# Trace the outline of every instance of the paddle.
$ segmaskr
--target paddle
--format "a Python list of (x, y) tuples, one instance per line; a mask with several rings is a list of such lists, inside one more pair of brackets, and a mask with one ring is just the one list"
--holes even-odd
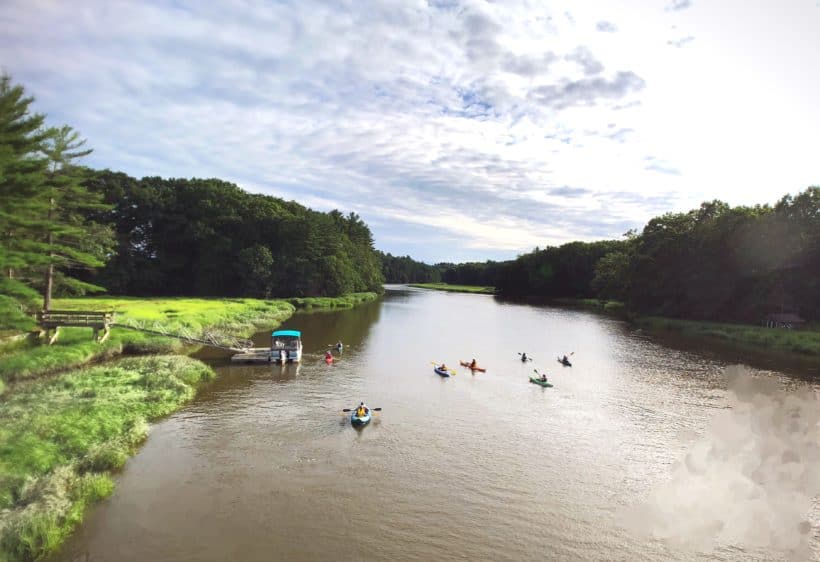
[[(533, 369), (533, 370), (539, 378), (542, 377), (542, 375), (543, 374), (539, 373), (537, 369)], [(546, 377), (546, 372), (543, 376)]]
[[(446, 369), (450, 374), (454, 376), (456, 375), (456, 371), (451, 369)], [(433, 361), (431, 361), (431, 364), (435, 366), (437, 369), (439, 366), (439, 364)]]
[[(370, 411), (374, 412), (378, 412), (382, 411), (382, 408), (380, 407), (378, 408), (369, 408)], [(347, 413), (348, 413), (357, 409), (358, 408), (349, 409), (345, 408), (347, 409), (343, 409), (342, 412)]]

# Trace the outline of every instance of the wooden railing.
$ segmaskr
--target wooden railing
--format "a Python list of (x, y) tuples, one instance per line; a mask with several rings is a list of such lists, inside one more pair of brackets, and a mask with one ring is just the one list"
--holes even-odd
[(114, 312), (84, 311), (62, 311), (52, 310), (50, 311), (38, 311), (37, 316), (38, 324), (45, 328), (52, 328), (60, 326), (87, 327), (106, 328), (113, 320)]
[[(41, 328), (41, 337), (48, 339), (49, 344), (55, 343), (61, 327), (87, 327), (93, 329), (95, 339), (101, 343), (110, 335), (110, 327), (114, 319), (114, 312), (88, 311), (65, 311), (51, 310), (37, 312), (36, 316), (37, 322)], [(49, 334), (53, 330), (53, 335)]]

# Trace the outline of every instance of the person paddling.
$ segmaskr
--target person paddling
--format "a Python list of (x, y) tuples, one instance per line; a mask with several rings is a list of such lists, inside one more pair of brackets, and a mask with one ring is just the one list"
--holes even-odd
[(470, 364), (470, 368), (472, 369), (476, 369), (477, 367), (477, 363), (475, 358), (473, 358)]
[(325, 359), (328, 360), (332, 360), (332, 354), (329, 350), (325, 352)]
[(335, 347), (338, 351), (342, 351), (343, 347), (343, 343), (340, 341), (339, 340), (335, 346)]
[(362, 401), (356, 411), (356, 416), (358, 417), (362, 417), (366, 415), (369, 410), (364, 404)]
[(526, 353), (522, 353), (521, 361), (524, 362), (525, 362), (529, 359), (528, 358)]

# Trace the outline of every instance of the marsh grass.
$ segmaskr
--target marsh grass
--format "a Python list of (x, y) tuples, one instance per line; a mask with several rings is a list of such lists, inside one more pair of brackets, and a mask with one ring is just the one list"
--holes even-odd
[[(284, 300), (264, 301), (253, 299), (193, 299), (179, 298), (157, 299), (123, 298), (79, 298), (56, 300), (53, 308), (63, 310), (111, 310), (117, 313), (117, 323), (133, 319), (152, 325), (156, 323), (172, 332), (176, 330), (200, 333), (206, 330), (217, 330), (237, 336), (249, 336), (260, 326), (275, 326), (294, 313), (295, 307)], [(91, 330), (84, 328), (63, 328), (56, 343), (50, 346), (40, 344), (32, 339), (7, 351), (0, 362), (0, 390), (0, 394), (8, 384), (109, 359), (121, 354), (154, 354), (179, 352), (184, 346), (181, 341), (123, 328), (113, 328), (109, 339), (100, 345), (93, 341)]]
[(379, 295), (372, 292), (367, 292), (363, 293), (355, 293), (338, 297), (295, 297), (286, 300), (298, 309), (302, 309), (309, 310), (314, 308), (335, 309), (341, 309), (352, 308), (357, 305), (375, 300)]
[(635, 320), (637, 325), (651, 330), (680, 333), (690, 337), (717, 339), (739, 347), (770, 350), (781, 353), (795, 354), (810, 358), (820, 359), (820, 332), (811, 330), (792, 330), (745, 325), (714, 323), (652, 317), (642, 317)]
[(148, 434), (148, 421), (169, 414), (194, 397), (198, 387), (215, 376), (206, 364), (184, 356), (153, 356), (129, 358), (33, 382), (18, 388), (5, 399), (0, 408), (0, 559), (21, 560), (37, 559), (53, 551), (81, 520), (86, 506), (110, 494), (114, 487), (109, 472), (120, 468)]
[(483, 294), (495, 294), (495, 288), (486, 286), (454, 285), (443, 283), (419, 283), (417, 284), (410, 284), (409, 286), (413, 287), (429, 289), (452, 292), (476, 293)]

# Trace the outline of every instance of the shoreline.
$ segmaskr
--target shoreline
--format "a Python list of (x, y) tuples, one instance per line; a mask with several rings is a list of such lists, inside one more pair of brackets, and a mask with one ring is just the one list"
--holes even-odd
[[(313, 297), (265, 300), (240, 298), (233, 299), (112, 297), (61, 299), (55, 300), (55, 309), (68, 310), (114, 310), (121, 320), (135, 320), (152, 325), (156, 323), (171, 332), (184, 331), (200, 334), (204, 332), (223, 332), (238, 337), (250, 337), (256, 330), (276, 327), (300, 310), (328, 309), (333, 310), (348, 308), (378, 299), (377, 293), (356, 293), (337, 297)], [(40, 345), (32, 338), (0, 350), (0, 398), (19, 382), (57, 374), (121, 356), (133, 356), (157, 354), (191, 354), (201, 347), (171, 338), (113, 326), (110, 338), (100, 345), (94, 341), (89, 328), (63, 328), (59, 339), (53, 346)]]
[(410, 287), (451, 292), (482, 294), (488, 294), (492, 295), (496, 294), (495, 287), (464, 285), (452, 285), (444, 283), (413, 283), (406, 285)]
[[(122, 328), (112, 328), (111, 338), (101, 345), (94, 342), (88, 328), (67, 328), (53, 347), (29, 342), (22, 348), (7, 348), (0, 358), (0, 463), (0, 560), (37, 560), (55, 552), (82, 521), (87, 508), (114, 492), (113, 476), (148, 438), (149, 424), (175, 412), (195, 397), (199, 389), (217, 376), (209, 365), (188, 355), (202, 347), (159, 336), (150, 336)], [(81, 310), (118, 308), (122, 316), (156, 321), (168, 328), (224, 329), (237, 336), (248, 337), (260, 329), (276, 328), (299, 310), (338, 310), (377, 300), (377, 293), (360, 293), (333, 298), (300, 298), (266, 301), (251, 299), (144, 299), (137, 298), (59, 299), (54, 308)]]

